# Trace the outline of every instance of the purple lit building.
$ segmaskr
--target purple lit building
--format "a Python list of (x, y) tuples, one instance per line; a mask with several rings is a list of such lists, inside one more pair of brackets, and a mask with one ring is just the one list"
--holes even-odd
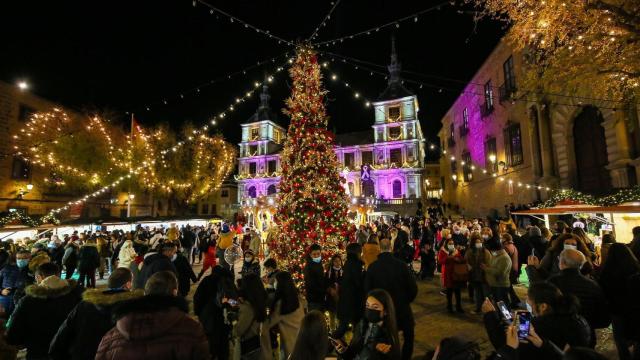
[[(389, 75), (388, 86), (371, 105), (375, 111), (371, 130), (336, 135), (336, 152), (340, 166), (340, 174), (346, 178), (345, 190), (352, 198), (352, 210), (389, 210), (413, 215), (422, 196), (425, 149), (425, 141), (418, 117), (419, 107), (417, 97), (403, 86), (394, 41), (392, 40), (391, 63), (388, 67)], [(280, 179), (280, 152), (284, 144), (287, 129), (279, 124), (269, 105), (268, 87), (265, 82), (260, 97), (261, 101), (256, 113), (242, 125), (242, 140), (239, 145), (238, 190), (238, 200), (246, 216), (269, 221), (276, 205), (276, 196)]]

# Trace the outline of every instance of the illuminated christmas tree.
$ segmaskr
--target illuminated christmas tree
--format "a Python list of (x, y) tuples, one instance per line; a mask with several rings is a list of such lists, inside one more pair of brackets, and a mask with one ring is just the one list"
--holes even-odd
[(327, 130), (328, 119), (324, 104), (326, 91), (322, 88), (321, 73), (315, 52), (310, 47), (302, 46), (297, 49), (297, 56), (290, 71), (293, 82), (291, 96), (286, 100), (287, 108), (283, 112), (291, 118), (284, 148), (281, 155), (282, 173), (280, 185), (278, 211), (276, 220), (280, 228), (280, 233), (272, 247), (283, 268), (287, 268), (298, 282), (302, 279), (301, 271), (308, 246), (313, 243), (321, 244), (327, 256), (335, 252), (341, 239), (346, 235), (348, 202), (338, 170), (338, 163), (334, 148), (334, 134)]

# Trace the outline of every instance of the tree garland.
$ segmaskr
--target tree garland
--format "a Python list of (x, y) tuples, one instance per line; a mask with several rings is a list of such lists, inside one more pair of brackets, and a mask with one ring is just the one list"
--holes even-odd
[(44, 224), (52, 224), (57, 225), (61, 222), (51, 214), (44, 215), (40, 219), (36, 220), (31, 217), (24, 214), (18, 211), (14, 211), (9, 213), (5, 216), (0, 219), (0, 228), (3, 228), (14, 223), (19, 223), (27, 226), (31, 228), (37, 227)]
[(640, 201), (640, 186), (635, 186), (631, 188), (622, 189), (613, 194), (601, 197), (595, 197), (591, 195), (582, 193), (572, 189), (557, 190), (553, 191), (550, 197), (539, 207), (546, 208), (555, 206), (559, 203), (565, 201), (575, 202), (577, 204), (608, 206), (618, 205), (627, 202)]

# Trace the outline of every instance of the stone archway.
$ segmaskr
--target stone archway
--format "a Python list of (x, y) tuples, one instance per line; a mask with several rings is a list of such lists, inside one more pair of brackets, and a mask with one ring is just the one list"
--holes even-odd
[(574, 118), (573, 128), (574, 148), (576, 164), (576, 179), (575, 186), (577, 190), (587, 193), (598, 194), (604, 194), (610, 192), (612, 188), (611, 177), (607, 170), (608, 160), (607, 147), (604, 126), (603, 128), (604, 119), (598, 108), (591, 106), (585, 106), (579, 114)]

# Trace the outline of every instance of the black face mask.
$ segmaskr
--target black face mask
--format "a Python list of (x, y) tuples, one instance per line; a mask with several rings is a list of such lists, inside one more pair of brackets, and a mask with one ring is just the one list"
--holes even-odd
[(365, 311), (365, 317), (369, 323), (378, 323), (382, 321), (382, 316), (381, 311), (376, 310), (367, 308)]

